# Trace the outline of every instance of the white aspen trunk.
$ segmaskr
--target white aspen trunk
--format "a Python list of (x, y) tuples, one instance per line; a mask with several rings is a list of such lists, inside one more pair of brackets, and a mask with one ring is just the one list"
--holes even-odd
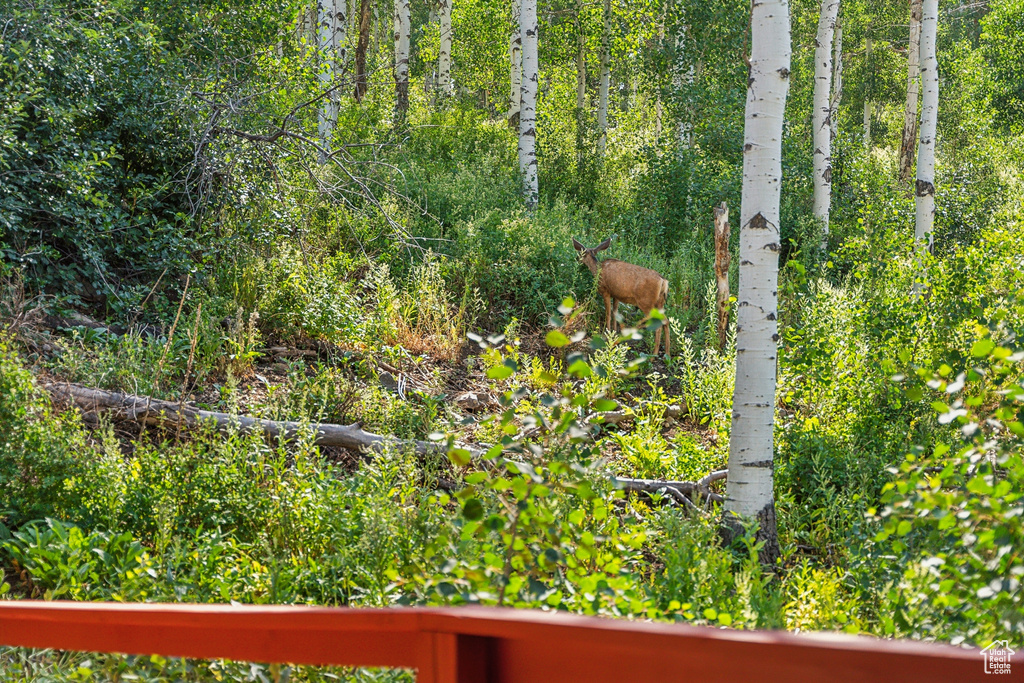
[(939, 98), (939, 83), (935, 48), (936, 44), (938, 13), (938, 0), (923, 0), (921, 46), (921, 78), (923, 90), (916, 182), (916, 215), (915, 238), (919, 243), (926, 242), (928, 250), (932, 248), (935, 211), (935, 193), (934, 178), (935, 144)]
[(296, 26), (296, 35), (301, 46), (301, 50), (303, 57), (307, 57), (311, 47), (318, 44), (318, 3), (310, 6), (303, 8), (298, 18)]
[(347, 0), (332, 0), (333, 10), (332, 43), (333, 74), (336, 79), (341, 79), (347, 67), (348, 49), (348, 22), (349, 18)]
[(521, 0), (513, 0), (512, 9), (512, 22), (513, 30), (511, 35), (509, 52), (510, 58), (510, 78), (511, 86), (510, 109), (507, 117), (511, 123), (517, 121), (521, 109), (522, 87), (522, 32), (520, 24), (521, 12)]
[[(330, 0), (318, 0), (317, 8), (318, 80), (322, 89), (326, 91), (331, 87), (334, 73), (333, 64), (333, 17), (332, 8), (327, 4)], [(334, 92), (322, 99), (318, 115), (318, 136), (321, 149), (319, 156), (320, 163), (326, 163), (327, 159), (326, 151), (330, 149), (337, 118), (337, 99)]]
[(740, 219), (739, 287), (737, 305), (736, 370), (729, 457), (729, 474), (724, 518), (726, 534), (736, 531), (737, 518), (756, 519), (758, 523), (757, 539), (764, 541), (760, 559), (772, 564), (779, 555), (773, 494), (774, 424), (778, 336), (777, 329), (777, 299), (782, 132), (789, 81), (791, 48), (788, 0), (762, 0), (752, 4), (750, 67), (745, 115), (743, 179)]
[(832, 98), (830, 104), (831, 119), (830, 117), (831, 140), (835, 141), (838, 131), (839, 107), (842, 98), (843, 84), (843, 65), (842, 52), (843, 30), (841, 24), (837, 18), (833, 59), (833, 75)]
[[(655, 125), (655, 141), (660, 140), (663, 130), (663, 125), (664, 107), (662, 97), (662, 91), (660, 79), (656, 80)], [(662, 3), (658, 29), (658, 41), (659, 49), (663, 49), (666, 35), (666, 23), (667, 7), (668, 5), (667, 0)]]
[(408, 107), (408, 69), (411, 27), (410, 10), (410, 0), (395, 0), (394, 37), (395, 60), (394, 71), (396, 86), (396, 104), (395, 109), (397, 122), (404, 122)]
[[(423, 86), (425, 94), (429, 94), (437, 88), (439, 81), (439, 61), (429, 73), (425, 74)], [(437, 10), (435, 4), (431, 2), (428, 9), (428, 27), (436, 23), (440, 26), (438, 19)]]
[(865, 56), (865, 94), (863, 106), (863, 144), (865, 150), (870, 150), (871, 143), (872, 106), (871, 101), (870, 83), (871, 77), (870, 72), (873, 46), (872, 39), (869, 35), (866, 39)]
[(823, 251), (827, 246), (829, 227), (829, 214), (831, 198), (831, 130), (832, 46), (839, 5), (839, 0), (822, 0), (815, 44), (814, 67), (813, 108), (812, 114), (814, 169), (813, 214), (821, 223), (823, 228), (822, 241)]
[(601, 70), (600, 74), (599, 101), (597, 115), (598, 140), (597, 145), (598, 154), (604, 156), (607, 144), (607, 124), (610, 82), (611, 48), (612, 13), (611, 0), (604, 0), (603, 25), (600, 62)]
[(583, 19), (584, 5), (583, 0), (577, 0), (576, 11), (577, 51), (576, 59), (577, 75), (576, 107), (578, 111), (578, 116), (582, 121), (582, 113), (585, 109), (586, 105), (586, 78), (587, 74), (586, 59), (586, 36), (583, 23)]
[(904, 126), (902, 131), (899, 164), (899, 179), (904, 182), (910, 179), (918, 130), (919, 79), (920, 73), (920, 41), (922, 14), (923, 9), (922, 0), (910, 0), (910, 22), (909, 27), (907, 92), (904, 115)]
[(522, 0), (520, 16), (520, 29), (522, 45), (522, 75), (518, 154), (526, 204), (531, 209), (538, 203), (539, 195), (536, 149), (536, 111), (539, 67), (538, 60), (538, 39), (537, 0)]
[(438, 62), (438, 85), (442, 96), (449, 96), (452, 92), (451, 61), (452, 35), (452, 0), (438, 0), (438, 14), (440, 29), (440, 44)]
[[(673, 83), (677, 91), (683, 89), (685, 85), (692, 85), (695, 74), (693, 66), (686, 67), (685, 60), (686, 45), (690, 26), (684, 22), (676, 36), (676, 53), (673, 68)], [(692, 129), (689, 118), (691, 114), (689, 107), (683, 107), (679, 117), (678, 126), (678, 144), (680, 149), (693, 146), (693, 141), (691, 133)], [(690, 97), (687, 93), (686, 102), (690, 102)]]

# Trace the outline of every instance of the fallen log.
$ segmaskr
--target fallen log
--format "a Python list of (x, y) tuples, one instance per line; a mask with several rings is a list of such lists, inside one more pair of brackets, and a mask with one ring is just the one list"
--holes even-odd
[[(622, 410), (595, 413), (588, 422), (606, 424), (618, 424), (635, 419), (638, 416), (632, 411)], [(685, 412), (682, 407), (678, 406), (669, 406), (664, 410), (663, 419), (676, 419)]]
[[(326, 424), (313, 424), (290, 421), (275, 421), (198, 409), (184, 404), (147, 397), (95, 389), (68, 383), (47, 383), (42, 386), (54, 397), (73, 404), (87, 414), (103, 411), (112, 413), (121, 418), (162, 426), (213, 424), (218, 431), (260, 431), (270, 436), (292, 439), (298, 436), (302, 430), (313, 430), (313, 444), (320, 446), (338, 446), (354, 450), (368, 449), (378, 452), (388, 447), (411, 448), (419, 454), (446, 453), (445, 444), (384, 436), (364, 431), (358, 423), (348, 425)], [(482, 455), (483, 451), (467, 448), (475, 456)]]
[(616, 487), (629, 492), (652, 494), (667, 494), (676, 498), (675, 492), (685, 496), (691, 501), (696, 494), (717, 503), (721, 503), (725, 500), (721, 495), (712, 491), (708, 487), (709, 482), (724, 478), (724, 474), (716, 479), (709, 478), (719, 474), (725, 470), (706, 476), (697, 482), (683, 481), (672, 481), (648, 479), (615, 477), (612, 482)]
[[(96, 389), (70, 383), (43, 383), (43, 388), (57, 400), (69, 403), (79, 408), (86, 417), (95, 421), (99, 412), (113, 413), (117, 417), (162, 427), (212, 425), (219, 431), (258, 431), (270, 436), (294, 439), (304, 430), (313, 430), (313, 444), (320, 446), (338, 446), (357, 451), (368, 450), (379, 452), (388, 447), (411, 448), (418, 454), (446, 454), (446, 443), (402, 439), (364, 431), (358, 423), (343, 425), (325, 423), (313, 424), (291, 421), (275, 421), (204, 410), (185, 404), (148, 397)], [(727, 476), (726, 469), (711, 473), (696, 482), (613, 477), (616, 488), (639, 493), (668, 495), (689, 509), (695, 509), (692, 501), (697, 494), (708, 500), (721, 503), (724, 497), (709, 490), (708, 485)], [(458, 444), (475, 460), (483, 462), (484, 449)]]

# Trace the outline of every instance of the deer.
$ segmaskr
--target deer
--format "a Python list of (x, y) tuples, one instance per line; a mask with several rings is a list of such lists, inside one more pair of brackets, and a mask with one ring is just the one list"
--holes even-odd
[[(653, 309), (664, 309), (667, 301), (669, 282), (656, 271), (612, 258), (598, 260), (598, 253), (609, 248), (611, 242), (610, 238), (593, 248), (588, 248), (573, 238), (573, 246), (579, 254), (579, 261), (588, 268), (597, 280), (599, 293), (605, 302), (605, 316), (603, 329), (613, 329), (610, 324), (617, 319), (617, 309), (620, 302), (636, 306), (645, 314), (644, 320), (649, 319)], [(670, 336), (668, 320), (655, 331), (654, 355), (658, 355), (662, 327), (665, 332), (665, 357), (670, 359)]]

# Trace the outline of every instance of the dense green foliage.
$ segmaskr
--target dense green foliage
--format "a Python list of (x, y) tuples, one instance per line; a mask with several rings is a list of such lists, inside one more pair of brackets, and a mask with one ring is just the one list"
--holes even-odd
[[(896, 2), (844, 4), (845, 87), (834, 154), (832, 223), (825, 252), (811, 214), (810, 90), (817, 3), (792, 2), (794, 57), (785, 131), (775, 481), (782, 561), (762, 567), (752, 533), (727, 546), (719, 539), (715, 504), (680, 507), (667, 495), (625, 495), (614, 476), (694, 481), (725, 465), (736, 350), (716, 348), (711, 206), (740, 199), (748, 3), (616, 1), (608, 153), (596, 154), (595, 108), (601, 7), (583, 8), (589, 107), (576, 111), (576, 4), (542, 3), (538, 139), (541, 206), (527, 212), (519, 195), (515, 133), (507, 122), (509, 3), (475, 0), (454, 3), (454, 96), (428, 90), (439, 41), (425, 5), (415, 5), (408, 125), (394, 126), (387, 20), (372, 31), (368, 96), (356, 104), (345, 81), (331, 163), (318, 164), (316, 56), (295, 28), (299, 3), (196, 0), (154, 8), (132, 0), (9, 2), (0, 11), (0, 542), (0, 596), (24, 598), (365, 605), (484, 603), (748, 628), (835, 630), (979, 645), (1024, 635), (1022, 356), (1024, 269), (1024, 73), (1020, 70), (1022, 2), (941, 3), (936, 243), (933, 255), (914, 248), (914, 192), (895, 179), (905, 91), (906, 7)], [(362, 424), (370, 432), (449, 443), (449, 454), (423, 457), (397, 447), (362, 457), (312, 445), (309, 431), (291, 443), (238, 433), (145, 427), (54, 406), (43, 385), (56, 379), (272, 419)], [(638, 336), (601, 336), (602, 302), (570, 239), (594, 244), (614, 234), (611, 256), (652, 267), (669, 279), (674, 359), (648, 360)], [(0, 650), (0, 678), (106, 680), (130, 671), (146, 680), (283, 679), (281, 667)], [(64, 321), (44, 333), (40, 308), (59, 317), (75, 309), (129, 330), (125, 335)], [(295, 670), (293, 678), (402, 679), (403, 673)], [(871, 145), (864, 146), (861, 123), (866, 100), (873, 119)], [(456, 396), (468, 390), (487, 398), (472, 409)], [(627, 418), (605, 425), (599, 415), (614, 408)], [(466, 443), (487, 451), (470, 460)]]

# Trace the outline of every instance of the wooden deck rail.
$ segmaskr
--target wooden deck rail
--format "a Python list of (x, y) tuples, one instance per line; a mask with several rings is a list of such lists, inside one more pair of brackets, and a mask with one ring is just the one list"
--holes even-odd
[[(0, 601), (0, 645), (54, 649), (322, 665), (416, 668), (420, 683), (498, 683), (583, 682), (664, 683), (668, 681), (797, 683), (810, 682), (962, 682), (987, 679), (979, 652), (946, 646), (832, 635), (797, 635), (780, 632), (749, 632), (659, 623), (641, 623), (533, 611), (487, 608), (449, 608), (344, 609), (291, 606), (253, 606)], [(1022, 676), (1003, 677), (1020, 682)]]

